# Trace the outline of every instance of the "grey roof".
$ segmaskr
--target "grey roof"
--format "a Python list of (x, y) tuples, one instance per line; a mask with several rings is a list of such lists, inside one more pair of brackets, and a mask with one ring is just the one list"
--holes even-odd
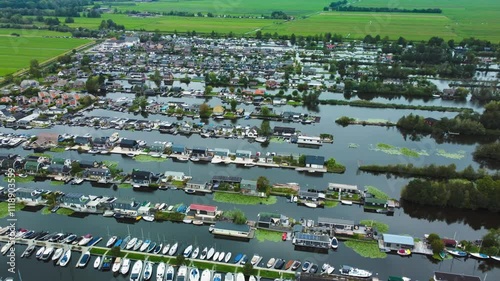
[(350, 220), (339, 219), (323, 217), (318, 217), (318, 223), (332, 224), (339, 225), (354, 225), (354, 221)]
[(405, 245), (409, 245), (413, 246), (414, 244), (414, 240), (412, 237), (408, 236), (397, 235), (391, 234), (383, 234), (383, 241), (386, 243), (398, 244)]
[(325, 158), (322, 156), (317, 156), (307, 155), (305, 158), (305, 163), (307, 164), (324, 165), (325, 161)]
[(304, 233), (298, 233), (294, 235), (297, 240), (310, 241), (315, 242), (319, 242), (330, 243), (330, 240), (328, 236), (326, 235), (319, 235)]
[(480, 278), (476, 276), (464, 275), (452, 273), (439, 272), (435, 272), (434, 274), (435, 278), (436, 281), (481, 281), (481, 279)]
[(245, 224), (237, 224), (226, 222), (217, 222), (214, 227), (214, 229), (220, 229), (236, 231), (243, 232), (249, 232), (251, 227)]

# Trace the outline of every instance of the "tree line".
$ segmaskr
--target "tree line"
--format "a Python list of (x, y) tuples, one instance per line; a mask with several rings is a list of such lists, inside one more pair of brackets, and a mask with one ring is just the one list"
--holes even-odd
[(324, 8), (325, 11), (333, 10), (338, 11), (373, 12), (377, 12), (396, 13), (442, 13), (442, 10), (439, 8), (415, 9), (390, 8), (388, 7), (369, 7), (351, 6), (347, 0), (343, 0), (341, 1), (331, 2), (329, 6)]

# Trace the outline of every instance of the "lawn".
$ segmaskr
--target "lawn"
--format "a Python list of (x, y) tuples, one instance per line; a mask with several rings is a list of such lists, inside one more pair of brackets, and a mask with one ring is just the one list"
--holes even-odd
[(73, 214), (74, 212), (73, 210), (65, 208), (59, 208), (56, 212), (56, 214), (63, 215), (68, 215), (68, 216)]
[(163, 162), (168, 160), (165, 158), (157, 157), (153, 157), (149, 155), (138, 155), (133, 157), (134, 160), (140, 162)]
[(0, 76), (15, 72), (21, 69), (29, 67), (29, 64), (32, 59), (36, 59), (41, 63), (80, 46), (90, 42), (90, 40), (69, 38), (48, 38), (32, 36), (33, 37), (25, 36), (16, 37), (12, 36), (0, 36), (0, 61), (2, 62), (0, 68)]
[(373, 242), (351, 241), (346, 241), (344, 244), (348, 247), (352, 249), (357, 253), (363, 257), (372, 258), (384, 258), (388, 256), (385, 252), (381, 252), (378, 246), (378, 243), (374, 241)]
[(377, 229), (379, 233), (387, 233), (389, 229), (389, 227), (387, 224), (373, 220), (361, 220), (360, 222), (360, 226), (361, 225), (371, 226)]
[(265, 230), (261, 229), (257, 229), (255, 232), (255, 235), (258, 241), (262, 242), (267, 241), (278, 242), (282, 241), (282, 233), (280, 232)]
[[(13, 179), (15, 179), (15, 183), (23, 183), (32, 182), (34, 180), (34, 176), (20, 177), (17, 176)], [(6, 181), (6, 183), (9, 179), (9, 177), (4, 177), (4, 181)]]
[(270, 196), (267, 198), (263, 198), (254, 196), (250, 196), (239, 194), (234, 193), (216, 192), (214, 195), (214, 201), (219, 202), (231, 203), (235, 204), (248, 205), (253, 205), (262, 204), (269, 205), (274, 204), (277, 202), (277, 198), (274, 196)]
[[(8, 204), (7, 202), (0, 202), (0, 218), (4, 218), (8, 216), (9, 215), (9, 211)], [(15, 211), (19, 211), (24, 208), (24, 205), (22, 204), (15, 204)]]
[(373, 186), (365, 186), (365, 187), (370, 194), (374, 195), (375, 198), (382, 199), (389, 199), (389, 196), (384, 192), (377, 188)]
[(20, 29), (4, 28), (0, 28), (0, 36), (10, 36), (14, 33), (19, 35), (21, 37), (58, 37), (71, 36), (71, 33), (67, 32), (60, 32), (48, 30), (40, 29)]

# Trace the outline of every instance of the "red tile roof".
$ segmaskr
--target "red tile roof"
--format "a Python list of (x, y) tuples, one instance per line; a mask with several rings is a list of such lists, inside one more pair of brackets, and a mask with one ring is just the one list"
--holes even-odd
[(217, 208), (217, 206), (204, 205), (198, 204), (191, 204), (189, 207), (190, 210), (196, 210), (210, 212), (216, 212)]

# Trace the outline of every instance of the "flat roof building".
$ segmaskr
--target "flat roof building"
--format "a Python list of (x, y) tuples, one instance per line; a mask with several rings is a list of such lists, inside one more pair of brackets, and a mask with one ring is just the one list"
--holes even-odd
[(396, 235), (392, 234), (382, 234), (382, 238), (384, 246), (387, 248), (393, 249), (394, 250), (398, 250), (402, 248), (409, 249), (413, 249), (414, 245), (414, 241), (413, 237), (409, 236)]

